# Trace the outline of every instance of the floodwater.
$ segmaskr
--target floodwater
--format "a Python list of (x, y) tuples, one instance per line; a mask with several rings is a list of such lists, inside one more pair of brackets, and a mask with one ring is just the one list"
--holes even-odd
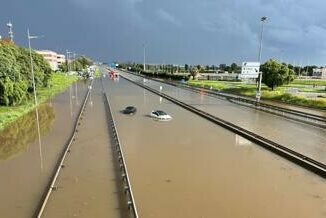
[[(268, 217), (326, 217), (326, 184), (325, 180), (239, 136), (218, 126), (139, 87), (121, 78), (118, 82), (105, 79), (104, 84), (111, 103), (128, 168), (136, 202), (140, 217), (185, 217), (189, 218), (208, 217)], [(168, 122), (159, 122), (148, 117), (150, 110), (161, 109), (172, 115), (173, 119)], [(137, 106), (137, 113), (132, 116), (123, 115), (119, 111), (129, 105)]]
[(4, 217), (8, 218), (15, 217), (32, 217), (33, 214), (44, 190), (56, 162), (73, 129), (73, 124), (87, 90), (87, 83), (80, 82), (73, 85), (64, 92), (46, 103), (39, 106), (39, 112), (41, 132), (42, 136), (41, 139), (42, 143), (40, 147), (37, 138), (37, 131), (35, 115), (34, 111), (21, 118), (6, 129), (0, 132), (0, 173), (1, 177), (0, 182), (0, 217)]
[(61, 171), (55, 185), (59, 188), (52, 193), (45, 209), (44, 217), (83, 217), (87, 218), (94, 217), (128, 217), (128, 210), (121, 183), (119, 182), (120, 178), (118, 169), (116, 169), (117, 161), (111, 148), (112, 147), (106, 117), (101, 83), (99, 79), (95, 79), (91, 93), (83, 118), (80, 122), (81, 124), (78, 128), (78, 133), (75, 141), (71, 146), (70, 152), (64, 162), (65, 167)]
[[(230, 122), (255, 133), (280, 144), (319, 161), (326, 164), (326, 130), (321, 128), (298, 122), (265, 112), (236, 104), (223, 99), (218, 98), (205, 95), (204, 93), (196, 93), (169, 85), (150, 80), (147, 80), (146, 85), (157, 90), (162, 86), (162, 92), (173, 97), (204, 111)], [(130, 74), (122, 73), (124, 75), (138, 81), (142, 81), (142, 78)]]

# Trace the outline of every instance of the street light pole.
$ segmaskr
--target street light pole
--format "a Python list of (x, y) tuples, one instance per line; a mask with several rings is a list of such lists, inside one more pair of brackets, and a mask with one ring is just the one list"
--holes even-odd
[[(262, 48), (263, 38), (264, 24), (267, 19), (267, 17), (263, 16), (261, 19), (261, 27), (260, 42), (259, 47), (258, 62), (261, 63)], [(261, 93), (262, 74), (262, 72), (259, 72), (259, 81), (258, 86), (256, 92), (256, 101), (258, 102), (260, 101)]]
[(75, 64), (76, 60), (75, 62), (76, 57), (76, 53), (74, 51), (73, 56), (73, 68), (75, 72), (76, 70), (76, 62)]
[(41, 146), (42, 147), (40, 132), (39, 116), (38, 109), (38, 105), (36, 89), (34, 72), (32, 54), (31, 43), (31, 39), (36, 39), (40, 37), (36, 36), (31, 36), (28, 28), (27, 31), (28, 40), (30, 59), (31, 69), (32, 79), (34, 96), (35, 106), (36, 118), (37, 124), (38, 138), (40, 150), (41, 164), (41, 169), (43, 169), (43, 162)]
[(146, 71), (146, 46), (147, 45), (143, 44), (143, 63), (144, 61), (143, 66), (143, 70)]
[(70, 56), (70, 54), (73, 53), (67, 50), (66, 51), (67, 59), (66, 57), (67, 61), (67, 71), (70, 72), (71, 68), (70, 70), (71, 66), (69, 66)]
[(8, 34), (9, 34), (10, 41), (13, 42), (14, 35), (13, 32), (13, 25), (10, 20), (7, 24), (7, 26), (9, 30)]

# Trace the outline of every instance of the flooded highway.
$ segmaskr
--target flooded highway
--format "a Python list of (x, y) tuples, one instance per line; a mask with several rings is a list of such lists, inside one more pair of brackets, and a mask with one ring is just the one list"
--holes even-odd
[[(325, 180), (239, 136), (216, 125), (121, 78), (119, 81), (104, 79), (105, 89), (109, 97), (123, 148), (140, 217), (303, 217), (326, 217), (326, 184)], [(174, 118), (168, 122), (158, 122), (148, 116), (151, 110), (162, 109)], [(120, 111), (128, 105), (134, 105), (138, 109), (136, 114), (132, 116), (123, 115)], [(219, 104), (225, 111), (229, 108)], [(185, 94), (185, 99), (190, 96)], [(185, 93), (175, 93), (181, 95)]]
[(85, 111), (83, 120), (81, 120), (77, 137), (71, 147), (71, 151), (64, 162), (65, 168), (62, 170), (56, 183), (58, 190), (51, 195), (46, 207), (43, 217), (81, 217), (85, 218), (94, 217), (128, 217), (128, 210), (126, 202), (120, 182), (119, 170), (116, 169), (117, 161), (114, 157), (108, 128), (103, 100), (103, 94), (100, 80), (94, 80), (90, 98)]
[(4, 217), (8, 218), (15, 217), (32, 217), (35, 210), (51, 174), (59, 155), (72, 131), (74, 121), (78, 111), (86, 93), (88, 83), (80, 82), (75, 84), (58, 96), (39, 106), (39, 112), (42, 141), (41, 147), (38, 143), (37, 138), (37, 130), (35, 120), (35, 112), (33, 111), (22, 117), (0, 133), (0, 173), (1, 177), (0, 182), (0, 217)]
[[(326, 217), (326, 183), (324, 179), (249, 141), (121, 78), (117, 80), (103, 78), (94, 80), (92, 90), (83, 117), (78, 128), (77, 137), (73, 143), (55, 185), (56, 190), (52, 192), (42, 217), (128, 217), (128, 211), (121, 184), (121, 180), (112, 150), (112, 136), (108, 128), (102, 94), (102, 81), (104, 86), (104, 91), (108, 95), (119, 134), (137, 207), (140, 217), (260, 217)], [(1, 175), (0, 198), (1, 217), (32, 217), (34, 212), (61, 152), (73, 129), (73, 124), (88, 88), (87, 83), (78, 83), (78, 87), (73, 86), (47, 103), (39, 107), (42, 142), (41, 147), (37, 142), (35, 128), (35, 112), (29, 113), (0, 134), (0, 171)], [(150, 111), (160, 109), (171, 115), (173, 119), (167, 122), (156, 121), (149, 117)], [(130, 105), (137, 106), (137, 113), (133, 115), (123, 115), (121, 110)]]
[[(326, 130), (306, 124), (291, 120), (265, 112), (236, 104), (223, 99), (204, 95), (204, 91), (200, 94), (155, 81), (147, 80), (145, 85), (158, 90), (162, 87), (162, 92), (195, 107), (239, 126), (271, 140), (321, 162), (325, 164), (326, 162)], [(138, 81), (144, 81), (140, 77), (122, 72), (123, 75)]]

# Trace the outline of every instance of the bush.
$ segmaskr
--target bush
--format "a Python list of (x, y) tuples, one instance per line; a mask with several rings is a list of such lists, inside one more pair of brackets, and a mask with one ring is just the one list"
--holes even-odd
[[(29, 93), (33, 92), (32, 76), (30, 71), (31, 67), (30, 61), (29, 50), (24, 48), (19, 47), (13, 43), (4, 40), (0, 40), (0, 105), (14, 106), (21, 103), (27, 97)], [(49, 65), (45, 60), (42, 55), (37, 54), (33, 50), (32, 54), (34, 73), (35, 71), (35, 82), (37, 87), (48, 87), (48, 82), (51, 76), (51, 69)]]
[(6, 106), (10, 105), (14, 106), (21, 103), (27, 96), (27, 85), (25, 81), (21, 81), (15, 82), (12, 81), (8, 78), (5, 79), (0, 81), (0, 104), (2, 105), (6, 105)]
[(149, 77), (152, 77), (164, 79), (179, 80), (185, 79), (188, 80), (189, 78), (189, 76), (183, 75), (178, 75), (163, 73), (149, 72), (141, 71), (141, 74)]

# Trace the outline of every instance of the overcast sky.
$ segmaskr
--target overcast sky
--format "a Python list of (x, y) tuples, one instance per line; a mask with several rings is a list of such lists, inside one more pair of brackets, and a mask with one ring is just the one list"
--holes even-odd
[(87, 54), (95, 59), (108, 62), (113, 60), (142, 62), (143, 54), (142, 45), (146, 44), (147, 61), (152, 63), (199, 64), (240, 63), (244, 61), (256, 61), (258, 54), (260, 27), (260, 16), (267, 16), (268, 20), (265, 26), (262, 60), (273, 58), (292, 63), (304, 65), (309, 64), (325, 65), (326, 59), (326, 0), (320, 0), (176, 0), (11, 0), (1, 2), (0, 11), (0, 35), (7, 36), (6, 22), (10, 20), (14, 23), (15, 40), (19, 45), (27, 46), (26, 33), (27, 26), (35, 34), (44, 35), (44, 38), (33, 41), (33, 47), (40, 49), (49, 49), (63, 52), (67, 49), (75, 51), (80, 54)]

